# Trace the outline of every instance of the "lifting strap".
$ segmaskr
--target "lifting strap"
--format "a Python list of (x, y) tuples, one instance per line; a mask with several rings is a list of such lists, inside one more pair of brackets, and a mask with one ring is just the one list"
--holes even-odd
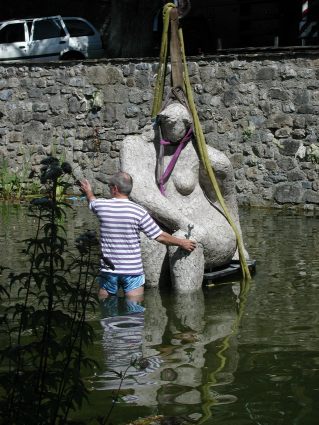
[[(171, 52), (171, 58), (173, 55), (172, 66), (172, 84), (173, 88), (180, 88), (185, 91), (187, 100), (192, 117), (194, 128), (193, 128), (198, 148), (200, 159), (204, 167), (210, 182), (215, 192), (217, 198), (223, 210), (224, 215), (232, 228), (236, 236), (239, 256), (242, 272), (244, 280), (250, 280), (251, 276), (244, 253), (244, 248), (241, 236), (233, 219), (229, 213), (218, 185), (217, 180), (209, 159), (205, 138), (196, 109), (189, 77), (185, 53), (182, 29), (178, 27), (178, 23), (176, 23), (177, 9), (174, 3), (167, 3), (163, 9), (163, 30), (158, 71), (154, 94), (154, 98), (152, 112), (152, 119), (155, 120), (161, 109), (167, 68), (168, 54), (168, 32), (171, 22), (171, 45), (173, 49)], [(180, 62), (182, 65), (182, 81), (180, 77)], [(177, 44), (175, 34), (177, 30), (178, 37)]]
[[(159, 187), (162, 194), (165, 195), (165, 185), (169, 178), (172, 172), (180, 154), (190, 139), (192, 138), (193, 132), (192, 128), (189, 128), (186, 133), (184, 137), (178, 142), (178, 146), (164, 172), (161, 170), (159, 175), (157, 179), (158, 181)], [(161, 137), (160, 143), (161, 147), (172, 144), (171, 142), (162, 138)], [(158, 169), (162, 165), (160, 162)]]

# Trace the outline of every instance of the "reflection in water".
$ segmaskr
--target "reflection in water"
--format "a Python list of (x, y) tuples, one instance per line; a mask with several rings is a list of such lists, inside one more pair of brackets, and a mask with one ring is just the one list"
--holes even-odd
[[(105, 307), (102, 319), (99, 312), (90, 313), (90, 320), (95, 321), (97, 329), (103, 332), (103, 339), (99, 333), (93, 348), (101, 369), (93, 380), (93, 387), (99, 389), (90, 393), (90, 404), (83, 408), (80, 419), (89, 425), (90, 419), (106, 410), (106, 405), (112, 398), (113, 388), (117, 388), (118, 377), (111, 373), (111, 369), (124, 370), (130, 363), (132, 355), (149, 359), (140, 369), (129, 368), (129, 377), (112, 420), (114, 424), (128, 423), (138, 417), (159, 414), (170, 416), (184, 416), (208, 425), (250, 424), (303, 425), (318, 425), (319, 383), (319, 221), (317, 217), (299, 215), (289, 212), (251, 209), (241, 211), (241, 221), (244, 240), (251, 256), (257, 260), (257, 270), (246, 298), (239, 301), (239, 281), (207, 288), (191, 296), (177, 296), (152, 290), (145, 291), (144, 310), (135, 312), (121, 299), (111, 308)], [(24, 269), (20, 241), (32, 235), (32, 220), (25, 215), (25, 210), (16, 206), (5, 206), (0, 217), (0, 242), (1, 262), (19, 271)], [(96, 228), (96, 222), (86, 207), (79, 207), (66, 224), (71, 247), (76, 236), (84, 230)], [(99, 352), (102, 340), (104, 352)], [(108, 361), (108, 351), (114, 360)]]
[[(144, 322), (144, 308), (141, 303), (130, 300), (125, 297), (116, 296), (113, 296), (101, 301), (102, 318), (101, 323), (104, 330), (102, 343), (105, 353), (105, 371), (100, 374), (97, 387), (98, 390), (115, 389), (119, 388), (121, 381), (121, 376), (126, 369), (125, 379), (121, 385), (123, 389), (134, 387), (137, 382), (149, 374), (159, 366), (160, 359), (155, 356), (151, 356), (146, 359), (143, 358), (142, 349)], [(125, 401), (133, 401), (137, 397), (125, 397)], [(135, 366), (128, 367), (135, 362)]]
[[(25, 271), (27, 264), (27, 256), (21, 252), (25, 247), (24, 240), (35, 236), (36, 224), (38, 220), (28, 215), (28, 205), (8, 204), (0, 202), (0, 252), (5, 253), (0, 260), (1, 265), (4, 261), (6, 266), (17, 272)], [(69, 248), (74, 251), (75, 241), (77, 237), (88, 229), (97, 230), (99, 225), (92, 220), (92, 213), (88, 210), (87, 205), (83, 203), (75, 208), (66, 210), (66, 216), (61, 219), (61, 224), (65, 229), (68, 240)]]
[[(130, 389), (130, 393), (121, 398), (123, 402), (144, 406), (170, 405), (170, 414), (187, 415), (192, 418), (208, 417), (212, 402), (222, 404), (236, 401), (236, 396), (220, 392), (216, 386), (230, 383), (233, 379), (233, 373), (237, 366), (236, 343), (233, 337), (238, 320), (236, 295), (231, 290), (229, 303), (222, 305), (216, 295), (212, 297), (201, 290), (191, 294), (161, 294), (158, 289), (152, 288), (145, 291), (145, 312), (131, 313), (134, 309), (142, 307), (137, 304), (132, 307), (131, 303), (124, 298), (112, 297), (103, 301), (102, 307), (103, 345), (105, 352), (104, 369), (96, 382), (96, 390), (118, 389), (120, 382), (119, 373), (124, 371), (134, 358), (144, 358), (144, 367), (140, 369), (130, 368), (122, 386), (126, 390)], [(209, 314), (206, 310), (205, 301), (210, 303)], [(165, 305), (169, 302), (169, 310)], [(212, 374), (212, 369), (217, 372)], [(216, 351), (216, 356), (212, 355)]]
[(144, 313), (145, 308), (143, 307), (142, 303), (132, 300), (122, 296), (111, 296), (107, 298), (100, 301), (101, 313), (103, 319), (116, 316), (120, 316), (128, 314), (139, 313)]
[(234, 395), (226, 394), (222, 395), (212, 389), (215, 386), (228, 384), (232, 381), (226, 381), (220, 377), (225, 375), (224, 370), (226, 366), (227, 358), (227, 352), (230, 348), (231, 338), (237, 335), (240, 324), (244, 313), (248, 295), (251, 285), (251, 281), (241, 279), (239, 293), (237, 289), (234, 291), (237, 296), (237, 316), (233, 323), (231, 333), (230, 333), (224, 337), (221, 343), (219, 351), (216, 353), (216, 357), (220, 360), (220, 365), (214, 370), (210, 372), (209, 377), (203, 385), (203, 393), (202, 404), (203, 416), (199, 422), (199, 425), (206, 422), (212, 417), (212, 407), (217, 404), (227, 404), (236, 402), (238, 398)]

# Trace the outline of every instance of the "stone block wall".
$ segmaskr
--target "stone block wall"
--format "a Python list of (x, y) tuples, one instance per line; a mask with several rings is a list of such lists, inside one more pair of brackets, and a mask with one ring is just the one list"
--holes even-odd
[[(269, 206), (298, 206), (308, 209), (319, 208), (319, 144), (318, 140), (319, 128), (318, 116), (319, 108), (319, 52), (287, 52), (268, 55), (219, 56), (191, 59), (188, 64), (194, 95), (207, 143), (226, 153), (234, 166), (238, 199), (240, 205)], [(157, 63), (143, 60), (114, 60), (64, 63), (0, 65), (0, 164), (5, 160), (11, 170), (25, 176), (33, 167), (37, 167), (44, 156), (52, 151), (72, 164), (76, 178), (85, 177), (92, 181), (97, 194), (107, 193), (106, 181), (119, 167), (119, 153), (121, 142), (126, 135), (141, 133), (144, 127), (150, 120)], [(143, 167), (136, 158), (136, 167)]]

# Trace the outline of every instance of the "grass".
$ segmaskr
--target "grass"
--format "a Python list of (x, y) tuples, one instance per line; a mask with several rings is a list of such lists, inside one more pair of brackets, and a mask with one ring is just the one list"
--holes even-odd
[(39, 195), (41, 186), (37, 181), (28, 178), (28, 174), (27, 166), (24, 166), (22, 170), (18, 172), (11, 171), (7, 160), (3, 158), (0, 162), (0, 199), (7, 200), (21, 200), (31, 195)]

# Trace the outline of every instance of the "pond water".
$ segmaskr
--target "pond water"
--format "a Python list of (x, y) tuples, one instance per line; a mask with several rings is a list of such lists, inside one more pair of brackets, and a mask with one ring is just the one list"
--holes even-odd
[[(257, 270), (245, 296), (240, 297), (240, 281), (236, 280), (205, 286), (201, 292), (190, 295), (174, 295), (168, 291), (146, 290), (144, 307), (130, 304), (120, 297), (103, 303), (90, 319), (96, 330), (96, 339), (91, 351), (101, 366), (87, 381), (91, 390), (90, 401), (76, 417), (88, 424), (93, 423), (96, 416), (107, 414), (114, 394), (120, 383), (117, 373), (126, 370), (132, 358), (143, 358), (141, 369), (129, 368), (123, 383), (120, 398), (112, 413), (111, 423), (116, 424), (127, 423), (137, 418), (154, 415), (181, 416), (198, 424), (231, 425), (261, 424), (266, 425), (318, 425), (319, 415), (319, 219), (314, 216), (300, 215), (290, 212), (254, 209), (240, 211), (244, 241), (251, 257), (257, 260)], [(20, 256), (21, 240), (32, 233), (32, 220), (26, 217), (25, 207), (1, 205), (0, 247), (2, 264), (18, 269), (23, 269), (24, 259)], [(76, 206), (74, 218), (66, 223), (70, 242), (81, 232), (96, 227), (96, 222), (85, 206)]]

